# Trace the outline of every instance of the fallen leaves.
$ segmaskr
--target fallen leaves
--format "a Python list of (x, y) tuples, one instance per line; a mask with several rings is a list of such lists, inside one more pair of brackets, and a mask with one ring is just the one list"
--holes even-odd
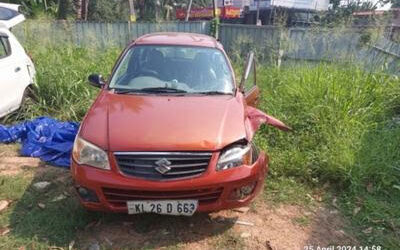
[(370, 227), (366, 229), (365, 228), (362, 232), (365, 234), (369, 234), (372, 233), (373, 229), (374, 228)]
[(39, 203), (37, 204), (39, 208), (43, 209), (47, 206), (46, 205), (42, 203)]
[(55, 202), (63, 200), (67, 198), (64, 194), (62, 194), (52, 199), (51, 202)]
[(250, 222), (243, 221), (237, 220), (235, 223), (235, 224), (249, 226), (254, 226), (254, 223)]
[(107, 243), (108, 244), (111, 246), (113, 245), (113, 242), (106, 237), (104, 237), (104, 239)]
[(233, 211), (243, 213), (247, 213), (248, 212), (250, 208), (248, 207), (239, 207), (241, 208), (237, 208), (233, 209)]
[(32, 185), (36, 190), (41, 191), (45, 190), (48, 186), (50, 186), (51, 183), (47, 181), (41, 181), (43, 182), (38, 182)]
[(372, 183), (368, 183), (366, 188), (368, 193), (372, 193), (373, 191), (373, 184)]
[(353, 211), (353, 215), (356, 215), (360, 212), (361, 208), (362, 207), (355, 207)]
[(315, 200), (319, 202), (322, 202), (323, 200), (322, 196), (318, 194), (315, 194), (314, 197)]
[(267, 250), (273, 250), (272, 246), (271, 245), (270, 241), (267, 240), (265, 243), (265, 246)]
[(336, 208), (338, 208), (337, 199), (335, 196), (334, 199), (332, 201), (332, 205)]
[(393, 185), (393, 189), (394, 188), (400, 191), (400, 185)]
[(68, 248), (70, 250), (72, 250), (75, 244), (75, 240), (74, 240), (70, 242)]
[(91, 228), (94, 227), (96, 227), (100, 225), (102, 221), (101, 220), (101, 219), (97, 221), (96, 220), (89, 223), (85, 226), (85, 231), (86, 231)]
[(98, 242), (95, 242), (91, 244), (88, 249), (91, 250), (100, 250), (100, 246)]
[(0, 212), (1, 212), (7, 208), (9, 206), (10, 202), (6, 200), (0, 200)]
[(10, 231), (10, 229), (8, 228), (4, 228), (0, 229), (0, 235), (3, 236), (7, 235)]
[(248, 238), (252, 235), (251, 234), (247, 232), (243, 232), (240, 236), (242, 238)]

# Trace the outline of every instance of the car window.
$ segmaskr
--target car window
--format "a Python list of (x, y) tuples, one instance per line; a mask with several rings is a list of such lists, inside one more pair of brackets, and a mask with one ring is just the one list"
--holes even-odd
[(9, 38), (3, 37), (0, 36), (0, 58), (2, 58), (6, 57), (11, 54), (11, 51), (8, 39)]
[(233, 76), (226, 57), (220, 50), (212, 48), (183, 46), (158, 46), (141, 45), (132, 47), (123, 57), (110, 82), (110, 88), (129, 89), (159, 88), (166, 87), (180, 89), (190, 93), (207, 92), (220, 92), (232, 94), (234, 89)]
[(2, 7), (0, 7), (0, 20), (9, 20), (18, 15), (20, 14), (17, 11)]

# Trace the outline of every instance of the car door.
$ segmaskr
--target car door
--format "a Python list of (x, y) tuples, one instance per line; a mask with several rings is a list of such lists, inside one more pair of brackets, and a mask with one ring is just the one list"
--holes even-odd
[(19, 98), (20, 92), (18, 88), (19, 84), (20, 77), (18, 73), (21, 69), (17, 64), (16, 60), (13, 58), (10, 43), (8, 37), (8, 35), (0, 30), (0, 117), (5, 115), (12, 111), (16, 110), (19, 106)]
[(256, 107), (259, 101), (260, 93), (260, 91), (256, 83), (256, 70), (255, 57), (253, 51), (248, 54), (247, 60), (242, 78), (240, 86), (241, 91), (244, 93), (247, 104), (247, 105), (251, 106)]

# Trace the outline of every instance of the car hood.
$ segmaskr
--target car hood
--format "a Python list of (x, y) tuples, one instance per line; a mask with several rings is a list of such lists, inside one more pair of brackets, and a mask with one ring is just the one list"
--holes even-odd
[(235, 97), (226, 95), (222, 96), (188, 96), (120, 95), (104, 90), (97, 99), (88, 113), (81, 128), (80, 136), (105, 149), (112, 151), (212, 151), (221, 149), (229, 144), (246, 137), (244, 102), (242, 94)]

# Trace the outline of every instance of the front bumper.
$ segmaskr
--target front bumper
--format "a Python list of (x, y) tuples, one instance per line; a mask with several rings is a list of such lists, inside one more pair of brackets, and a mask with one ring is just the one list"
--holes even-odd
[[(239, 167), (223, 171), (216, 171), (215, 166), (219, 155), (214, 155), (206, 172), (198, 177), (180, 180), (154, 181), (124, 176), (119, 171), (114, 157), (110, 154), (111, 171), (107, 171), (85, 166), (81, 166), (72, 160), (71, 171), (76, 187), (83, 187), (94, 191), (98, 198), (99, 202), (86, 202), (81, 197), (81, 202), (83, 206), (90, 210), (118, 212), (127, 213), (126, 200), (118, 200), (110, 198), (114, 194), (120, 197), (128, 197), (134, 195), (147, 199), (146, 195), (150, 194), (153, 198), (155, 193), (158, 197), (172, 199), (184, 199), (181, 197), (186, 197), (186, 199), (197, 199), (196, 197), (206, 198), (208, 194), (209, 199), (202, 201), (199, 198), (199, 204), (197, 212), (211, 212), (245, 206), (249, 204), (261, 190), (268, 170), (268, 156), (262, 151), (254, 164), (250, 166), (246, 165)], [(232, 194), (234, 190), (253, 183), (255, 183), (255, 187), (251, 194), (240, 200), (232, 199)], [(154, 198), (155, 201), (160, 198)]]

